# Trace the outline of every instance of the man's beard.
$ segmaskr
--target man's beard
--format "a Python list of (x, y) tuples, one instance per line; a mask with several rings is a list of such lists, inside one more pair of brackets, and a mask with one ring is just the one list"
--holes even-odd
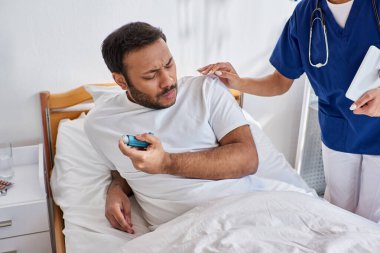
[(176, 88), (177, 91), (177, 83), (172, 84), (171, 86), (166, 88), (154, 98), (149, 97), (148, 95), (140, 91), (129, 81), (128, 82), (128, 91), (133, 99), (135, 103), (139, 104), (145, 107), (153, 109), (163, 109), (167, 108), (171, 106), (175, 103), (175, 99), (172, 104), (167, 105), (163, 105), (159, 103), (159, 101), (160, 97)]

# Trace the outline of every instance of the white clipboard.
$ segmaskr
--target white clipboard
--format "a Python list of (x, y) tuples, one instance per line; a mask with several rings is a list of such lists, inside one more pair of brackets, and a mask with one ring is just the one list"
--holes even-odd
[(348, 98), (353, 101), (357, 100), (367, 91), (375, 88), (380, 87), (380, 49), (372, 45), (368, 50), (354, 78), (352, 82), (345, 95)]

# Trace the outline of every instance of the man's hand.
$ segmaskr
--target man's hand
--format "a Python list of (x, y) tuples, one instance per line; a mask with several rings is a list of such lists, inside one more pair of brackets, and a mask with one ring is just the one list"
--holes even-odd
[(133, 226), (131, 219), (131, 207), (129, 199), (127, 195), (123, 189), (119, 182), (121, 178), (119, 174), (120, 178), (114, 179), (113, 175), (113, 180), (110, 185), (107, 192), (106, 204), (105, 211), (105, 215), (108, 220), (114, 228), (124, 231), (128, 233), (133, 234), (134, 233)]
[(199, 69), (197, 71), (204, 75), (213, 74), (217, 75), (222, 82), (229, 88), (235, 89), (239, 90), (239, 84), (240, 84), (242, 80), (241, 79), (234, 68), (229, 62), (224, 62), (226, 63), (220, 63), (210, 64)]
[(119, 148), (122, 153), (130, 158), (135, 168), (144, 172), (152, 174), (165, 174), (165, 168), (168, 163), (169, 159), (169, 154), (164, 151), (160, 140), (156, 137), (149, 134), (145, 133), (140, 135), (135, 135), (138, 140), (149, 142), (150, 144), (146, 150), (142, 150), (125, 145), (121, 139), (119, 142)]
[(376, 88), (368, 91), (357, 100), (350, 108), (353, 112), (355, 114), (362, 114), (373, 117), (380, 117), (380, 88)]

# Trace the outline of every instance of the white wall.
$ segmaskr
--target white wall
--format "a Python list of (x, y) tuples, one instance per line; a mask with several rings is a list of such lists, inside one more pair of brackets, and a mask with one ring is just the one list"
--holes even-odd
[[(12, 142), (16, 145), (34, 144), (42, 141), (42, 131), (38, 92), (45, 90), (56, 92), (63, 92), (82, 84), (93, 83), (112, 82), (111, 76), (102, 59), (100, 51), (101, 42), (110, 32), (122, 25), (131, 21), (145, 21), (162, 28), (168, 38), (168, 42), (177, 63), (179, 76), (198, 74), (194, 71), (203, 65), (216, 61), (231, 61), (241, 75), (257, 76), (269, 73), (272, 69), (268, 59), (285, 22), (294, 7), (290, 1), (284, 0), (164, 0), (160, 1), (150, 0), (114, 0), (110, 1), (92, 0), (29, 0), (1, 0), (0, 8), (0, 142)], [(299, 115), (301, 107), (303, 84), (297, 82), (287, 95), (275, 98), (260, 98), (246, 95), (244, 107), (258, 120), (276, 145), (293, 165), (298, 134)]]

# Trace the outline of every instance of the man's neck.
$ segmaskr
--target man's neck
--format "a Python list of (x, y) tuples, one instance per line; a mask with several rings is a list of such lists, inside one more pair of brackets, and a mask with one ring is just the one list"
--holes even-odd
[(136, 102), (130, 94), (130, 92), (126, 91), (127, 98), (131, 101), (131, 102), (136, 103)]
[(335, 4), (341, 4), (346, 3), (352, 0), (328, 0), (330, 3)]

